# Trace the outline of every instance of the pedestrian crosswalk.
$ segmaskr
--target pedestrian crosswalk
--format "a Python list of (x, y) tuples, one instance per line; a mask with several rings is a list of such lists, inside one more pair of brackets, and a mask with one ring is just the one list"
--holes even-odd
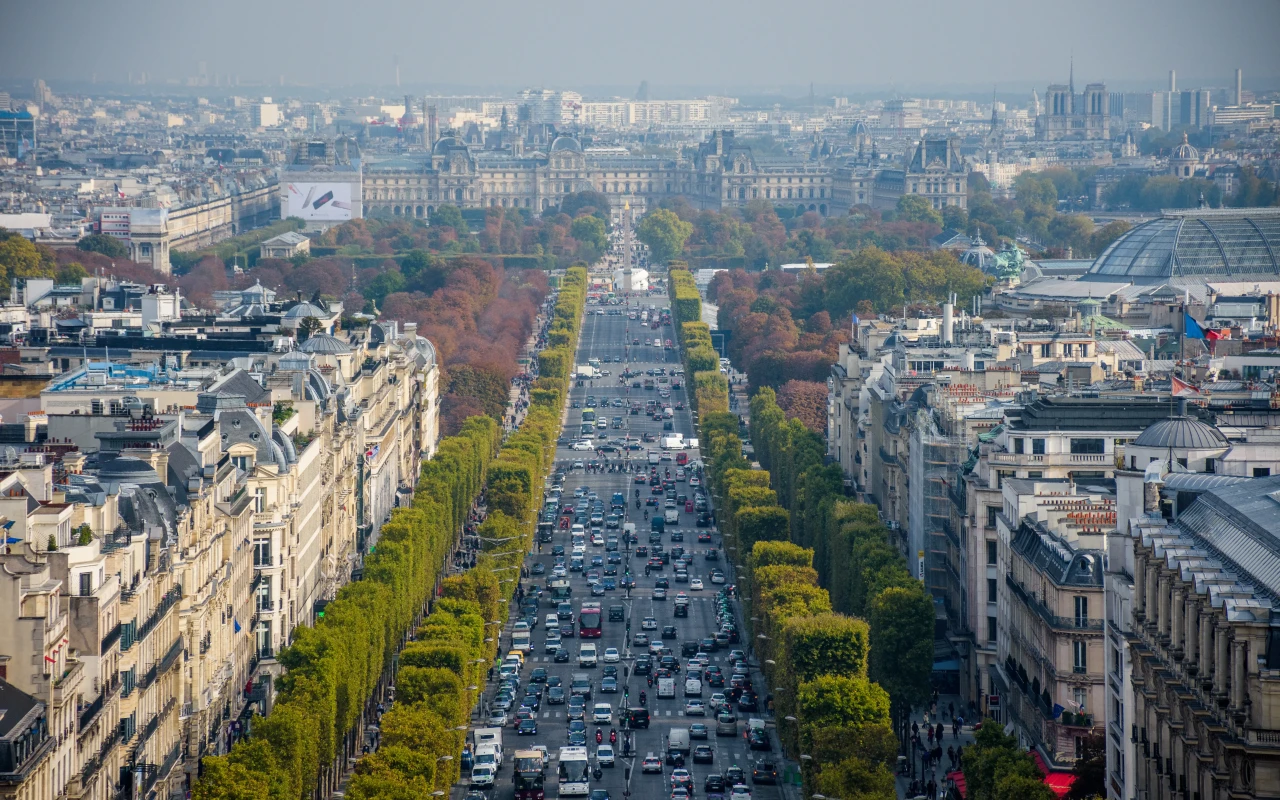
[[(653, 716), (663, 716), (670, 717), (674, 716), (683, 717), (689, 716), (683, 709), (672, 709), (658, 710), (656, 709), (651, 712)], [(565, 717), (565, 712), (561, 711), (544, 711), (542, 714), (542, 719), (561, 719)], [(705, 719), (706, 715), (694, 715), (689, 718)]]

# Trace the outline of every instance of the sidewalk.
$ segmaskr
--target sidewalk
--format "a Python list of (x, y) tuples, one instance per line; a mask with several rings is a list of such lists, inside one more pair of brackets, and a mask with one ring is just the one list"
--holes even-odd
[[(933, 798), (946, 797), (947, 774), (953, 771), (952, 762), (948, 755), (948, 748), (958, 751), (962, 748), (969, 748), (974, 742), (973, 723), (982, 721), (978, 719), (971, 720), (965, 717), (957, 738), (953, 733), (953, 720), (949, 708), (954, 705), (956, 715), (963, 717), (967, 710), (957, 695), (940, 695), (937, 702), (937, 714), (929, 714), (927, 708), (912, 712), (911, 721), (919, 726), (921, 748), (915, 748), (907, 776), (898, 776), (896, 782), (898, 798), (930, 797), (923, 787), (931, 777), (937, 788)], [(939, 721), (943, 724), (944, 732), (941, 742), (935, 739), (932, 746), (942, 748), (941, 759), (930, 767), (924, 753), (931, 745), (925, 733), (926, 716), (930, 725), (936, 726)], [(911, 792), (913, 775), (921, 784), (916, 793)]]

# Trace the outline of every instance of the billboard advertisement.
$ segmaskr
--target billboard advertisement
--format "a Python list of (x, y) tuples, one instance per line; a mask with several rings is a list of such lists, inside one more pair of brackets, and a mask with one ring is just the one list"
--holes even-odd
[(287, 204), (286, 217), (295, 217), (310, 221), (345, 221), (353, 218), (352, 192), (352, 184), (343, 182), (328, 182), (322, 183), (305, 182), (301, 183), (288, 183), (287, 188)]

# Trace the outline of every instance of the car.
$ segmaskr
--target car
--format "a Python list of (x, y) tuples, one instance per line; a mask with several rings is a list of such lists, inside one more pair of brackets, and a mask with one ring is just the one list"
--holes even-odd
[(585, 747), (587, 738), (585, 732), (579, 731), (570, 732), (567, 738), (567, 742), (568, 746), (577, 747)]
[(700, 591), (704, 589), (704, 585), (702, 580), (698, 578), (694, 578), (690, 580), (689, 587), (691, 591)]
[(717, 692), (712, 694), (708, 700), (708, 707), (715, 713), (719, 713), (724, 710), (728, 710), (728, 701), (724, 693)]
[(587, 800), (611, 800), (608, 790), (603, 789), (592, 789)]
[(617, 663), (620, 659), (620, 654), (617, 648), (609, 647), (604, 650), (603, 659), (605, 663)]
[(535, 712), (540, 710), (541, 703), (541, 699), (539, 695), (530, 691), (524, 697), (521, 702), (522, 708), (527, 708)]
[(505, 727), (509, 721), (507, 713), (500, 709), (496, 709), (490, 713), (487, 721), (488, 727)]
[(545, 647), (545, 652), (553, 654), (559, 649), (560, 649), (562, 640), (558, 630), (554, 630), (555, 636), (548, 636)]
[(533, 718), (526, 718), (520, 721), (517, 727), (516, 734), (522, 736), (529, 735), (538, 735), (538, 730), (537, 721)]
[(688, 700), (685, 707), (685, 716), (705, 716), (705, 707), (703, 701), (697, 698)]
[(562, 564), (556, 564), (552, 570), (552, 578), (563, 578), (567, 577), (567, 568)]
[(692, 756), (693, 763), (712, 763), (714, 759), (714, 750), (708, 745), (702, 745), (698, 745), (693, 749)]
[(774, 762), (766, 760), (760, 760), (753, 765), (751, 778), (753, 784), (763, 784), (776, 785), (778, 781), (778, 771)]
[(546, 565), (538, 561), (533, 567), (531, 571), (533, 575), (541, 575), (545, 574), (546, 570)]
[(604, 596), (606, 592), (604, 587), (600, 583), (591, 584), (590, 594), (594, 597)]
[(635, 665), (633, 669), (634, 674), (639, 675), (649, 675), (652, 671), (652, 659), (646, 654), (642, 654), (635, 657)]
[(705, 740), (709, 738), (709, 730), (706, 724), (700, 723), (694, 723), (689, 726), (689, 734), (691, 739), (700, 739)]
[(553, 686), (548, 688), (547, 693), (547, 700), (548, 704), (564, 704), (566, 700), (565, 692), (563, 686)]
[(736, 717), (731, 713), (724, 711), (717, 715), (716, 730), (717, 737), (726, 736), (736, 736), (738, 732)]
[[(723, 585), (726, 581), (723, 572), (717, 569), (718, 570), (713, 570), (710, 576), (710, 582), (715, 585)], [(714, 550), (709, 552), (715, 552)]]
[(648, 753), (642, 762), (642, 774), (662, 773), (663, 767), (661, 759), (656, 756), (652, 753)]
[(548, 676), (547, 670), (545, 668), (539, 667), (533, 670), (530, 676), (530, 681), (533, 683), (546, 683)]
[(748, 749), (752, 750), (771, 751), (772, 746), (766, 731), (758, 728), (753, 728), (747, 734)]
[(492, 788), (495, 784), (496, 770), (492, 765), (486, 764), (480, 764), (472, 768), (469, 785), (478, 788)]
[(643, 632), (637, 632), (633, 638), (633, 646), (643, 646), (647, 647), (649, 643), (649, 638), (647, 634)]
[(592, 713), (592, 721), (596, 724), (610, 724), (612, 720), (612, 705), (605, 703), (598, 703), (594, 705)]
[(746, 712), (757, 712), (759, 709), (758, 697), (753, 693), (745, 693), (738, 699), (738, 710)]
[(733, 786), (726, 800), (751, 800), (752, 796), (750, 789), (746, 786), (742, 784), (738, 784)]
[(692, 776), (687, 769), (677, 768), (671, 772), (670, 782), (673, 787), (678, 786), (686, 787), (688, 789), (692, 789), (693, 785), (693, 781)]
[(554, 658), (554, 663), (566, 663), (570, 661), (571, 655), (568, 648), (561, 646), (555, 651)]
[(618, 690), (618, 684), (616, 676), (607, 676), (602, 679), (600, 688), (601, 692), (610, 693), (616, 693)]
[(606, 743), (602, 743), (597, 747), (596, 756), (597, 763), (603, 767), (611, 767), (615, 766), (615, 760), (614, 751), (612, 745)]
[(641, 629), (645, 631), (657, 630), (659, 626), (655, 617), (651, 616), (647, 616), (642, 620)]
[(667, 589), (660, 587), (655, 587), (652, 591), (652, 600), (667, 600)]
[(709, 793), (723, 793), (726, 788), (725, 780), (723, 776), (718, 773), (711, 773), (704, 779), (704, 792)]
[(584, 720), (571, 720), (568, 724), (568, 733), (579, 733), (586, 734), (586, 725)]
[(659, 639), (651, 639), (649, 645), (649, 653), (656, 656), (660, 656), (665, 646), (664, 642)]

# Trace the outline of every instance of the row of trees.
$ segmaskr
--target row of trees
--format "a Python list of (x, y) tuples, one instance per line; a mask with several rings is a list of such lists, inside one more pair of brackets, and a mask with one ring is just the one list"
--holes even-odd
[[(364, 579), (344, 586), (315, 627), (300, 627), (294, 631), (293, 644), (278, 655), (287, 672), (278, 680), (279, 696), (269, 717), (253, 719), (252, 737), (237, 744), (228, 755), (204, 759), (204, 776), (195, 786), (195, 796), (204, 800), (257, 797), (305, 798), (321, 787), (327, 792), (333, 774), (354, 751), (356, 726), (398, 643), (402, 641), (444, 570), (457, 535), (495, 453), (500, 433), (497, 424), (489, 418), (472, 418), (457, 435), (442, 440), (436, 457), (424, 465), (412, 507), (398, 508), (383, 527), (377, 550), (365, 558)], [(448, 786), (453, 777), (435, 774), (435, 759), (423, 770), (424, 759), (412, 759), (423, 779)], [(461, 740), (445, 732), (449, 726), (440, 721), (437, 739), (445, 747)], [(439, 716), (435, 710), (423, 710), (423, 714)]]
[(717, 498), (721, 526), (729, 552), (745, 554), (739, 575), (749, 607), (757, 653), (773, 691), (776, 718), (796, 721), (779, 723), (779, 738), (791, 757), (810, 756), (802, 760), (807, 791), (845, 797), (894, 798), (892, 765), (897, 754), (887, 692), (869, 679), (868, 660), (871, 644), (866, 621), (835, 612), (827, 591), (819, 586), (819, 576), (813, 565), (814, 551), (788, 541), (790, 521), (766, 470), (754, 470), (744, 457), (736, 416), (721, 412), (701, 414), (701, 430), (710, 486)]
[[(348, 787), (349, 797), (408, 800), (447, 790), (456, 782), (466, 724), (487, 664), (498, 655), (497, 637), (486, 637), (487, 621), (499, 619), (514, 590), (515, 581), (498, 576), (519, 565), (533, 537), (535, 493), (551, 467), (560, 409), (568, 390), (568, 379), (543, 376), (538, 379), (530, 410), (519, 430), (499, 446), (500, 431), (491, 417), (468, 418), (459, 435), (444, 439), (434, 459), (424, 464), (412, 509), (397, 509), (382, 531), (377, 551), (366, 558), (365, 579), (343, 588), (318, 626), (297, 630), (294, 644), (280, 655), (288, 671), (281, 679), (281, 695), (270, 718), (254, 718), (252, 738), (238, 744), (228, 756), (205, 759), (205, 775), (195, 788), (196, 798), (307, 797), (322, 783), (337, 755), (354, 756), (353, 729), (387, 661), (438, 583), (441, 596), (400, 655), (396, 703), (381, 719), (381, 749), (361, 761)], [(480, 486), (486, 486), (491, 512), (479, 532), (483, 539), (498, 543), (478, 558), (476, 567), (458, 576), (441, 578), (450, 551)], [(585, 270), (571, 270), (556, 307), (557, 320), (570, 319), (575, 330), (585, 302)]]
[(680, 262), (673, 262), (669, 275), (668, 287), (673, 310), (673, 318), (687, 379), (691, 390), (689, 394), (692, 407), (701, 413), (728, 412), (729, 388), (727, 379), (719, 370), (719, 357), (712, 343), (709, 326), (701, 320), (701, 299), (691, 274)]

